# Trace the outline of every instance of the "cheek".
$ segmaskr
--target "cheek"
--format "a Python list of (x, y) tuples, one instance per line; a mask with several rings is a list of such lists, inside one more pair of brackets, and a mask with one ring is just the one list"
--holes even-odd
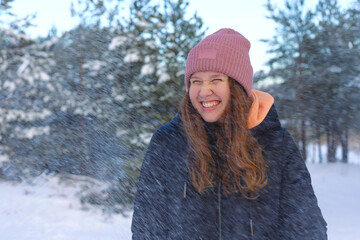
[(227, 102), (230, 102), (231, 97), (231, 93), (229, 88), (226, 93), (227, 98)]
[(226, 107), (229, 103), (230, 104), (231, 97), (231, 93), (229, 88), (225, 88), (220, 94), (221, 94), (222, 99), (225, 104)]
[(198, 102), (196, 101), (197, 99), (197, 94), (198, 96), (196, 89), (190, 87), (189, 92), (189, 97), (192, 104), (194, 105), (194, 103)]

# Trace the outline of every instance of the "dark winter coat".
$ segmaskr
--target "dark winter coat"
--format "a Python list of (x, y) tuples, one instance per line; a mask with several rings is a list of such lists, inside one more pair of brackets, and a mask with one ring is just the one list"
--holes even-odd
[(203, 196), (197, 193), (189, 180), (186, 159), (188, 152), (187, 142), (182, 126), (179, 113), (174, 117), (171, 122), (159, 128), (153, 136), (143, 163), (135, 201), (132, 225), (133, 239), (169, 239), (173, 240), (182, 239), (186, 240), (193, 239), (215, 240), (242, 239), (280, 240), (287, 239), (296, 240), (327, 239), (326, 230), (326, 223), (323, 218), (311, 185), (310, 175), (298, 150), (293, 140), (286, 130), (281, 127), (275, 108), (273, 105), (262, 123), (251, 130), (253, 134), (265, 151), (265, 158), (267, 166), (268, 184), (260, 193), (260, 197), (254, 200), (249, 200), (238, 194), (227, 196), (223, 195), (220, 184), (213, 188), (205, 190)]

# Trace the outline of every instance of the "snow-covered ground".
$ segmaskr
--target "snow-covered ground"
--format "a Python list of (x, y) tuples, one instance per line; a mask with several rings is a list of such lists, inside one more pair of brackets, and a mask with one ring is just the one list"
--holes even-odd
[(328, 232), (329, 240), (360, 240), (360, 234), (360, 165), (335, 163), (337, 164), (308, 164), (308, 168), (311, 174), (313, 186), (318, 199), (319, 205), (322, 210), (323, 215), (328, 224)]
[[(59, 182), (59, 177), (42, 175), (30, 184), (25, 182), (18, 184), (0, 181), (0, 240), (7, 240), (96, 240), (131, 240), (131, 216), (125, 217), (121, 215), (104, 215), (100, 210), (93, 207), (82, 207), (78, 199), (79, 183), (67, 181)], [(307, 165), (311, 173), (314, 187), (321, 208), (328, 225), (329, 240), (353, 240), (360, 239), (360, 165), (338, 163), (334, 164), (321, 164), (312, 163)]]
[(0, 240), (97, 240), (122, 240), (131, 239), (130, 224), (131, 226), (131, 216), (127, 217), (120, 215), (113, 215), (103, 214), (101, 210), (94, 207), (86, 207), (82, 206), (79, 200), (79, 194), (82, 190), (84, 185), (84, 181), (59, 181), (59, 176), (50, 176), (42, 175), (30, 184), (26, 183), (16, 184), (8, 182), (0, 182)]

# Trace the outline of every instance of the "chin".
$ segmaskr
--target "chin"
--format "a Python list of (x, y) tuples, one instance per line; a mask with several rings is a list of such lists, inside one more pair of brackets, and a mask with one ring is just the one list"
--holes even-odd
[(210, 123), (217, 122), (220, 118), (221, 117), (215, 116), (202, 116), (203, 120), (206, 122)]

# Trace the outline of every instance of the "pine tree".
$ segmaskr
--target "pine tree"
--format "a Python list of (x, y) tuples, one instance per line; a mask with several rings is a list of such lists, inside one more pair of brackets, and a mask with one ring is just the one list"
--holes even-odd
[[(147, 145), (155, 129), (169, 120), (177, 111), (177, 106), (184, 92), (183, 81), (186, 57), (189, 50), (203, 37), (202, 20), (195, 15), (187, 19), (186, 14), (188, 3), (182, 0), (148, 1), (133, 1), (129, 8), (130, 14), (127, 18), (118, 12), (120, 1), (114, 1), (107, 7), (103, 1), (79, 0), (72, 8), (73, 15), (79, 20), (79, 24), (73, 29), (58, 36), (53, 28), (46, 38), (31, 39), (22, 34), (15, 34), (3, 31), (14, 46), (14, 52), (2, 47), (2, 55), (0, 100), (6, 99), (1, 106), (1, 141), (11, 159), (19, 159), (13, 165), (36, 176), (45, 171), (87, 175), (111, 182), (112, 187), (106, 190), (108, 194), (103, 204), (116, 211), (120, 210), (118, 205), (125, 205), (133, 201), (140, 165)], [(37, 133), (28, 138), (21, 138), (21, 134), (28, 133), (30, 128)], [(14, 101), (9, 101), (8, 92), (13, 93)], [(82, 201), (93, 201), (96, 197), (90, 196)], [(2, 38), (0, 44), (9, 43)], [(8, 115), (9, 110), (18, 114)], [(31, 118), (31, 113), (37, 116)]]
[[(9, 160), (0, 166), (4, 176), (18, 180), (24, 171), (21, 166), (27, 164), (32, 165), (36, 164), (34, 158), (24, 158), (28, 149), (22, 149), (23, 144), (19, 144), (33, 137), (35, 128), (38, 134), (46, 134), (47, 131), (46, 126), (37, 126), (36, 121), (47, 115), (47, 110), (39, 103), (33, 100), (37, 90), (41, 89), (45, 85), (44, 81), (48, 79), (42, 68), (37, 67), (35, 62), (40, 61), (47, 57), (40, 52), (36, 52), (35, 41), (24, 33), (27, 27), (31, 25), (30, 21), (32, 17), (19, 18), (11, 12), (11, 5), (12, 1), (1, 1), (0, 10), (0, 113), (0, 153), (6, 156)], [(10, 172), (17, 172), (15, 176)]]
[[(359, 87), (357, 83), (360, 69), (352, 63), (359, 61), (358, 41), (359, 37), (358, 30), (358, 5), (355, 4), (353, 8), (342, 11), (336, 0), (320, 0), (315, 12), (310, 11), (304, 12), (304, 1), (287, 1), (285, 10), (275, 9), (269, 1), (267, 8), (271, 14), (270, 18), (278, 24), (276, 36), (271, 40), (266, 40), (270, 45), (272, 56), (269, 62), (270, 72), (261, 78), (272, 78), (282, 83), (271, 86), (279, 104), (281, 113), (285, 110), (286, 124), (298, 126), (296, 122), (300, 120), (300, 139), (303, 156), (306, 157), (306, 133), (311, 137), (316, 138), (319, 146), (319, 157), (321, 162), (321, 136), (326, 134), (328, 150), (327, 155), (328, 161), (335, 162), (336, 151), (339, 139), (343, 149), (343, 162), (347, 162), (349, 129), (356, 129), (356, 122), (353, 117), (358, 115), (359, 109), (355, 103), (359, 98)], [(305, 131), (307, 125), (312, 127)], [(315, 133), (311, 135), (312, 128)]]
[(122, 145), (126, 146), (125, 163), (124, 167), (127, 177), (126, 184), (130, 190), (129, 200), (136, 189), (136, 184), (139, 174), (139, 170), (146, 148), (155, 129), (168, 121), (176, 114), (179, 102), (184, 92), (183, 81), (186, 57), (188, 52), (203, 35), (201, 19), (196, 16), (186, 19), (185, 15), (188, 3), (182, 0), (174, 1), (167, 0), (160, 3), (148, 0), (149, 1), (133, 1), (130, 7), (130, 17), (115, 28), (114, 36), (109, 46), (110, 52), (108, 60), (109, 66), (118, 66), (110, 74), (116, 79), (115, 84), (120, 87), (113, 90), (120, 98), (119, 105), (122, 109), (119, 133)]
[[(125, 96), (123, 102), (124, 106), (124, 111), (127, 111), (128, 120), (123, 122), (125, 129), (131, 129), (127, 137), (134, 146), (144, 148), (154, 129), (169, 120), (177, 111), (177, 104), (181, 98), (183, 90), (182, 80), (186, 56), (191, 47), (200, 39), (203, 33), (198, 32), (202, 25), (201, 20), (196, 16), (188, 20), (184, 19), (187, 3), (183, 1), (165, 1), (163, 7), (150, 1), (134, 1), (130, 9), (130, 16), (126, 26), (122, 26), (116, 39), (121, 39), (122, 44), (116, 49), (123, 57), (123, 61), (128, 68), (132, 71), (122, 86), (126, 86)], [(180, 31), (180, 27), (188, 31)]]
[(268, 0), (267, 8), (270, 14), (268, 18), (274, 21), (277, 24), (275, 36), (270, 40), (264, 40), (269, 44), (270, 48), (269, 52), (272, 56), (268, 63), (270, 70), (267, 76), (281, 82), (274, 92), (280, 107), (280, 113), (283, 113), (282, 119), (286, 119), (287, 126), (293, 133), (295, 139), (299, 140), (303, 157), (306, 161), (306, 144), (307, 146), (306, 128), (308, 116), (308, 101), (310, 98), (308, 91), (312, 84), (310, 80), (312, 67), (309, 63), (313, 49), (311, 44), (313, 36), (312, 32), (314, 28), (313, 20), (313, 13), (310, 11), (306, 11), (304, 0), (294, 0), (292, 1), (285, 1), (285, 9), (274, 8), (276, 7)]
[[(359, 109), (354, 102), (357, 102), (359, 97), (359, 87), (355, 85), (355, 80), (359, 73), (359, 68), (352, 63), (359, 61), (359, 54), (357, 42), (359, 38), (357, 32), (354, 28), (357, 24), (356, 15), (351, 16), (346, 13), (351, 10), (341, 10), (336, 0), (321, 0), (317, 6), (318, 30), (315, 40), (317, 51), (316, 58), (314, 62), (315, 70), (312, 77), (317, 79), (317, 86), (313, 91), (313, 95), (322, 96), (312, 103), (316, 108), (316, 112), (313, 116), (314, 121), (318, 123), (326, 130), (328, 149), (327, 153), (329, 162), (336, 162), (335, 155), (339, 139), (343, 149), (343, 162), (347, 162), (348, 142), (348, 130), (355, 128), (353, 117), (357, 114)], [(355, 49), (353, 44), (355, 42)]]

